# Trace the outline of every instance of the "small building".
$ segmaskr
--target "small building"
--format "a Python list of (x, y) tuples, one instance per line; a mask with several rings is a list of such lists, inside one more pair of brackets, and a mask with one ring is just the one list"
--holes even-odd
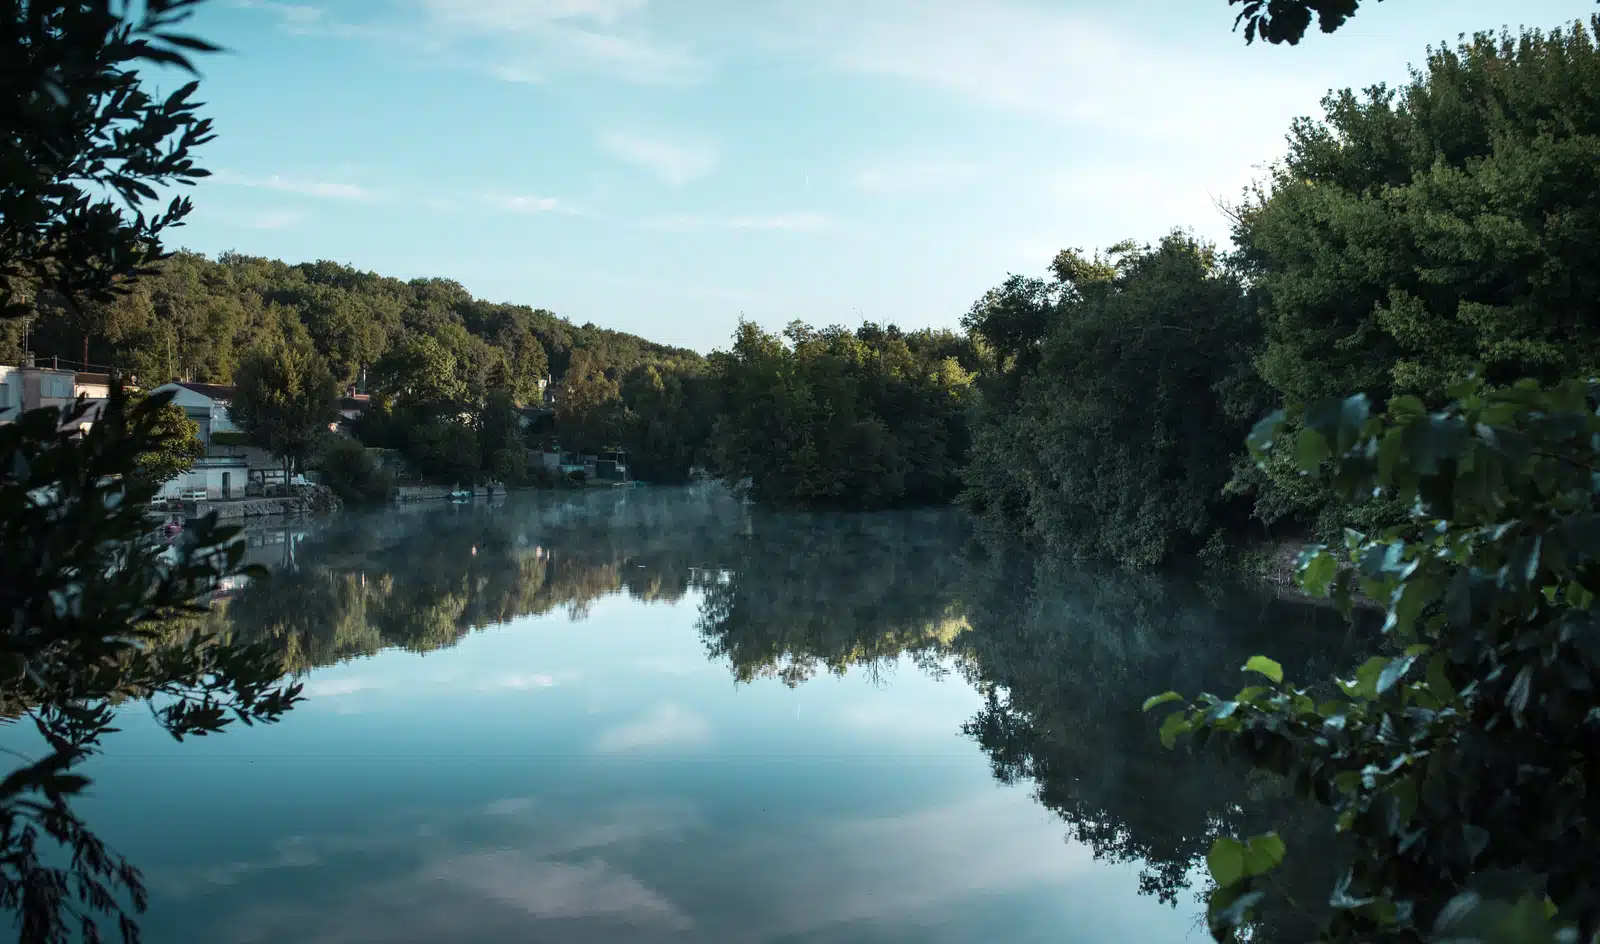
[(211, 450), (213, 432), (236, 432), (229, 409), (235, 388), (231, 385), (185, 382), (172, 382), (153, 388), (152, 393), (173, 392), (173, 401), (199, 428), (199, 439)]
[[(82, 372), (52, 367), (39, 367), (32, 364), (0, 365), (0, 423), (14, 422), (22, 413), (45, 407), (54, 407), (65, 415), (81, 398), (88, 401), (88, 411), (69, 424), (64, 421), (62, 430), (70, 426), (79, 433), (87, 431), (103, 410), (112, 388), (112, 376), (105, 373)], [(138, 389), (130, 382), (124, 384), (125, 389)]]
[(597, 481), (612, 482), (629, 482), (629, 475), (625, 450), (616, 446), (608, 446), (601, 450), (593, 459), (590, 477)]
[(329, 423), (329, 431), (348, 436), (353, 436), (353, 426), (362, 416), (370, 405), (370, 395), (356, 392), (352, 386), (339, 400), (337, 404), (339, 418)]

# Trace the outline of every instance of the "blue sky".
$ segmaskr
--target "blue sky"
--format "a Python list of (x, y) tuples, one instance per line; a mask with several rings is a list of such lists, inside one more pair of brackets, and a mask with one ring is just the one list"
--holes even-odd
[(773, 328), (799, 317), (817, 324), (892, 321), (905, 326), (954, 326), (973, 300), (1013, 271), (1040, 274), (1057, 249), (1154, 239), (1180, 224), (1222, 241), (1227, 227), (1213, 201), (1230, 199), (1280, 153), (1290, 119), (1314, 112), (1327, 89), (1399, 80), (1430, 44), (1473, 30), (1523, 24), (1550, 27), (1594, 12), (1589, 0), (1371, 0), (1344, 31), (1291, 48), (1246, 47), (1223, 0), (309, 0), (210, 0), (192, 29), (230, 50), (203, 60), (203, 96), (220, 135), (202, 154), (216, 176), (195, 189), (197, 211), (175, 242), (210, 255), (228, 249), (298, 261), (328, 258), (398, 277), (454, 277), (476, 295), (548, 308), (568, 317), (704, 350), (725, 345), (741, 315)]

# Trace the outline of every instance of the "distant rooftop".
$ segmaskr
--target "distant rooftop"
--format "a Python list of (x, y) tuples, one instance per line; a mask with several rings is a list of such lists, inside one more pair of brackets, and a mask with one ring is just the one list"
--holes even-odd
[(178, 381), (177, 385), (212, 399), (220, 401), (231, 401), (235, 390), (234, 385), (228, 385)]

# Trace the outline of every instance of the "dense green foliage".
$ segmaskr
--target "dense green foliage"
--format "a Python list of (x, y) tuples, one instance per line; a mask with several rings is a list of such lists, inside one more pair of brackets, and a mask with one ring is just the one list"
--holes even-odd
[[(158, 486), (193, 468), (194, 462), (204, 456), (205, 448), (199, 437), (199, 427), (181, 409), (164, 397), (159, 404), (149, 408), (153, 411), (150, 432), (150, 447), (140, 454), (134, 473), (150, 486)], [(131, 407), (137, 409), (147, 396), (137, 393), (128, 393), (127, 397)]]
[(748, 487), (751, 497), (766, 503), (858, 509), (946, 502), (956, 493), (968, 439), (965, 410), (974, 377), (950, 351), (960, 346), (951, 334), (925, 331), (907, 334), (892, 326), (864, 325), (854, 332), (838, 327), (817, 330), (796, 321), (781, 338), (742, 322), (731, 350), (712, 355), (711, 370), (723, 402), (710, 445), (712, 470), (731, 486)]
[[(0, 867), (0, 903), (21, 913), (23, 941), (65, 942), (79, 932), (92, 941), (98, 912), (119, 920), (125, 940), (138, 936), (123, 899), (139, 912), (147, 900), (139, 874), (91, 833), (69, 804), (89, 783), (72, 770), (97, 751), (101, 738), (115, 730), (114, 706), (128, 699), (150, 700), (156, 719), (176, 737), (217, 732), (235, 720), (247, 723), (274, 721), (298, 699), (299, 686), (278, 683), (283, 664), (269, 648), (212, 645), (204, 635), (172, 631), (174, 618), (205, 609), (195, 602), (227, 576), (252, 573), (242, 566), (238, 529), (217, 527), (214, 516), (192, 523), (175, 546), (152, 537), (143, 510), (158, 485), (150, 476), (127, 474), (171, 436), (166, 394), (131, 404), (116, 395), (81, 441), (58, 432), (55, 409), (35, 410), (0, 428), (0, 599), (11, 618), (0, 651), (0, 700), (9, 715), (26, 715), (42, 737), (45, 755), (14, 768), (0, 784), (0, 836), (4, 837), (4, 865)], [(70, 851), (70, 865), (49, 849), (54, 843)]]
[(352, 438), (328, 434), (320, 439), (313, 462), (321, 484), (326, 485), (344, 504), (373, 504), (389, 501), (395, 482), (392, 474), (372, 457), (359, 441)]
[(1199, 548), (1215, 533), (1241, 524), (1246, 510), (1224, 493), (1237, 444), (1266, 404), (1249, 360), (1259, 332), (1255, 312), (1238, 278), (1226, 270), (1211, 247), (1176, 233), (1154, 248), (1114, 247), (1108, 258), (1087, 259), (1069, 250), (1056, 258), (1054, 282), (1015, 277), (976, 304), (964, 323), (996, 353), (997, 365), (981, 381), (963, 500), (982, 514), (1075, 554), (1150, 565)]
[[(1600, 675), (1595, 607), (1600, 557), (1600, 389), (1576, 382), (1545, 389), (1530, 381), (1494, 390), (1475, 380), (1454, 387), (1455, 402), (1432, 414), (1415, 397), (1398, 397), (1383, 414), (1370, 415), (1364, 395), (1306, 406), (1295, 436), (1281, 414), (1268, 419), (1252, 437), (1254, 449), (1291, 449), (1308, 475), (1328, 461), (1334, 489), (1350, 498), (1379, 488), (1413, 509), (1410, 521), (1371, 536), (1351, 532), (1343, 549), (1314, 548), (1303, 557), (1301, 580), (1309, 591), (1329, 593), (1348, 611), (1354, 589), (1387, 604), (1386, 630), (1399, 652), (1371, 658), (1338, 684), (1341, 696), (1322, 701), (1288, 681), (1277, 662), (1258, 656), (1244, 666), (1268, 679), (1227, 700), (1207, 695), (1166, 719), (1161, 732), (1167, 743), (1186, 733), (1292, 780), (1300, 794), (1329, 806), (1356, 846), (1347, 872), (1333, 892), (1331, 934), (1338, 940), (1443, 938), (1515, 941), (1556, 940), (1562, 927), (1588, 941), (1600, 932), (1600, 890), (1593, 884), (1595, 692)], [(1213, 933), (1228, 940), (1264, 895), (1254, 878), (1270, 871), (1285, 854), (1282, 842), (1261, 835), (1244, 844), (1225, 837), (1211, 850)], [(1151, 699), (1149, 707), (1179, 698), (1171, 693)]]
[[(12, 750), (18, 764), (0, 781), (0, 904), (16, 914), (21, 940), (30, 944), (96, 943), (112, 932), (133, 943), (147, 898), (138, 870), (109, 849), (75, 812), (74, 802), (90, 782), (78, 769), (114, 728), (114, 705), (130, 699), (147, 700), (156, 720), (176, 738), (217, 732), (231, 722), (274, 721), (297, 700), (299, 686), (279, 684), (283, 664), (269, 648), (227, 646), (178, 621), (226, 576), (242, 573), (235, 529), (217, 528), (214, 517), (195, 522), (173, 546), (151, 535), (143, 510), (166, 473), (194, 459), (194, 429), (163, 395), (129, 400), (115, 383), (112, 396), (83, 436), (74, 435), (87, 408), (35, 410), (0, 428), (0, 602), (7, 616), (0, 639), (0, 700), (8, 717), (28, 719), (40, 737), (35, 756)], [(192, 82), (161, 101), (150, 96), (139, 68), (160, 65), (189, 69), (186, 52), (212, 48), (175, 31), (194, 6), (185, 0), (147, 0), (141, 5), (9, 1), (0, 6), (0, 317), (22, 315), (36, 298), (75, 315), (111, 299), (110, 290), (164, 255), (159, 236), (189, 211), (187, 200), (174, 200), (164, 213), (146, 213), (155, 188), (201, 177), (191, 151), (209, 136), (209, 124), (194, 113)]]
[[(1600, 371), (1600, 107), (1590, 90), (1600, 84), (1600, 18), (1565, 29), (1500, 36), (1485, 34), (1432, 50), (1405, 88), (1339, 92), (1324, 99), (1322, 119), (1294, 123), (1287, 156), (1235, 211), (1237, 252), (1226, 259), (1177, 234), (1152, 250), (1120, 246), (1090, 260), (1071, 250), (1059, 256), (1050, 281), (1014, 276), (975, 305), (964, 324), (993, 353), (993, 365), (980, 376), (965, 501), (985, 516), (1071, 553), (1146, 565), (1201, 553), (1216, 560), (1231, 548), (1267, 536), (1336, 536), (1343, 527), (1377, 528), (1402, 520), (1405, 508), (1388, 499), (1340, 497), (1280, 453), (1257, 465), (1239, 447), (1249, 423), (1273, 406), (1361, 390), (1376, 402), (1410, 394), (1437, 408), (1448, 386), (1476, 370), (1497, 384), (1528, 376), (1547, 383)], [(1355, 4), (1313, 6), (1338, 25)]]
[(304, 468), (319, 439), (335, 415), (336, 385), (325, 361), (307, 342), (287, 343), (249, 353), (239, 367), (235, 392), (230, 407), (232, 419), (251, 439), (280, 459), (287, 474)]
[[(474, 299), (461, 285), (447, 279), (398, 280), (329, 261), (295, 264), (229, 253), (212, 260), (186, 251), (162, 262), (153, 274), (127, 285), (125, 293), (86, 312), (90, 362), (116, 365), (149, 383), (177, 379), (227, 383), (248, 351), (306, 337), (326, 359), (340, 383), (359, 382), (364, 368), (370, 374), (383, 357), (412, 339), (429, 338), (455, 358), (454, 375), (470, 397), (481, 398), (491, 387), (506, 387), (521, 401), (537, 401), (537, 382), (548, 374), (563, 376), (574, 354), (583, 350), (606, 366), (624, 372), (642, 363), (696, 363), (700, 358), (691, 351), (654, 344), (629, 334), (569, 322), (547, 311)], [(41, 299), (30, 343), (39, 354), (77, 360), (84, 332), (47, 299)]]
[[(1600, 81), (1599, 17), (1584, 27), (1500, 37), (1482, 33), (1454, 49), (1440, 46), (1399, 92), (1382, 87), (1328, 96), (1323, 122), (1301, 121), (1291, 130), (1288, 157), (1273, 173), (1269, 192), (1251, 199), (1240, 209), (1237, 230), (1241, 264), (1259, 291), (1266, 343), (1258, 361), (1262, 377), (1284, 401), (1303, 401), (1360, 390), (1380, 403), (1398, 394), (1414, 394), (1433, 407), (1444, 403), (1446, 387), (1476, 369), (1499, 384), (1527, 376), (1550, 382), (1600, 369), (1600, 104), (1590, 92)], [(1267, 522), (1282, 518), (1330, 537), (1345, 523), (1366, 527), (1396, 520), (1403, 509), (1344, 503), (1281, 461), (1268, 464), (1256, 511)]]
[(191, 151), (211, 138), (211, 122), (196, 113), (193, 81), (158, 99), (143, 83), (139, 66), (161, 64), (189, 69), (185, 50), (210, 51), (206, 42), (171, 32), (188, 16), (196, 0), (153, 0), (136, 16), (122, 16), (122, 4), (7, 0), (0, 4), (0, 36), (6, 64), (0, 84), (0, 246), (0, 319), (26, 316), (41, 295), (75, 314), (89, 303), (110, 301), (116, 282), (162, 259), (161, 234), (182, 222), (192, 208), (187, 198), (174, 198), (164, 211), (149, 212), (158, 187), (190, 184), (209, 173), (194, 165)]

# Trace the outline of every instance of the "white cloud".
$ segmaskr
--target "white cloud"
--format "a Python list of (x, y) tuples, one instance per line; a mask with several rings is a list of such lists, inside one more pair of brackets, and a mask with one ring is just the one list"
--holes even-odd
[(783, 8), (789, 13), (764, 34), (767, 46), (824, 62), (846, 72), (883, 76), (949, 92), (981, 105), (1141, 136), (1170, 137), (1201, 133), (1214, 142), (1246, 130), (1253, 133), (1252, 147), (1259, 145), (1265, 128), (1277, 143), (1288, 120), (1317, 99), (1329, 85), (1312, 75), (1285, 76), (1258, 57), (1204, 58), (1112, 29), (1088, 11), (1006, 2), (973, 3), (968, 0), (883, 0), (869, 5), (849, 0), (795, 0)]
[(485, 194), (482, 198), (491, 207), (507, 212), (523, 214), (557, 213), (577, 215), (578, 211), (567, 204), (559, 198), (524, 195)]
[(421, 0), (421, 6), (439, 21), (489, 32), (529, 30), (562, 20), (587, 20), (605, 26), (614, 25), (626, 14), (643, 9), (648, 0)]
[(647, 220), (642, 224), (645, 228), (678, 231), (716, 229), (759, 230), (805, 232), (815, 232), (828, 229), (832, 222), (824, 215), (813, 213), (793, 214), (755, 217), (749, 216), (726, 217), (680, 216), (666, 217)]
[(863, 166), (850, 176), (849, 181), (853, 187), (865, 191), (889, 195), (898, 195), (941, 190), (973, 181), (983, 173), (983, 168), (977, 164), (965, 161), (922, 158), (882, 160)]
[(457, 46), (475, 46), (478, 55), (469, 58), (485, 73), (508, 82), (543, 82), (552, 70), (592, 71), (646, 84), (678, 84), (699, 80), (706, 71), (705, 64), (690, 49), (661, 41), (631, 21), (647, 6), (643, 0), (419, 0), (425, 28), (430, 38)]
[(600, 135), (599, 142), (603, 149), (618, 159), (642, 169), (666, 183), (679, 186), (709, 175), (717, 165), (718, 157), (715, 148), (706, 142), (675, 141), (623, 131), (607, 131)]
[(687, 748), (699, 747), (709, 741), (711, 728), (705, 719), (674, 704), (665, 704), (634, 721), (604, 730), (594, 744), (594, 751), (598, 753), (623, 753), (668, 747)]
[(247, 188), (271, 190), (329, 199), (358, 201), (374, 199), (375, 195), (362, 186), (338, 182), (290, 179), (274, 174), (263, 178), (240, 175), (228, 170), (219, 170), (212, 175), (211, 179), (222, 184)]
[(435, 880), (467, 888), (485, 898), (503, 903), (540, 919), (574, 919), (605, 916), (637, 926), (664, 926), (676, 931), (687, 931), (693, 924), (680, 909), (630, 875), (617, 871), (598, 859), (577, 865), (533, 860), (517, 852), (501, 851), (465, 855), (436, 865), (426, 874)]
[(311, 697), (330, 697), (346, 695), (375, 687), (372, 682), (356, 678), (325, 678), (313, 677), (304, 684), (304, 693)]
[(234, 5), (241, 8), (258, 9), (279, 17), (282, 27), (289, 32), (300, 33), (308, 32), (323, 20), (323, 11), (319, 8), (307, 5), (278, 2), (274, 0), (235, 0)]
[(554, 686), (555, 682), (553, 676), (542, 674), (510, 674), (489, 679), (478, 686), (479, 690), (498, 690), (503, 689), (526, 690), (548, 688)]

